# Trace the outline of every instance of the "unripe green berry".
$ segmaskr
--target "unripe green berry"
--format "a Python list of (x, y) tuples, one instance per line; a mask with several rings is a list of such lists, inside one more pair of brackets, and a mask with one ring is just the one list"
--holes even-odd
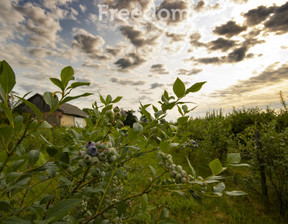
[(84, 151), (80, 151), (79, 150), (78, 155), (80, 158), (84, 158), (84, 157), (86, 154), (86, 152)]
[(187, 172), (184, 170), (182, 170), (181, 173), (182, 176), (185, 177), (187, 176)]
[(176, 169), (178, 172), (182, 172), (182, 166), (181, 165), (177, 165), (176, 168)]
[(113, 162), (115, 162), (117, 159), (116, 155), (114, 155), (110, 157), (110, 161)]
[(101, 171), (100, 174), (101, 177), (105, 177), (105, 173), (106, 175), (105, 171)]
[(84, 160), (86, 163), (90, 163), (91, 161), (91, 156), (89, 155), (85, 155)]
[(182, 183), (186, 183), (186, 181), (187, 181), (185, 177), (182, 177), (181, 180)]

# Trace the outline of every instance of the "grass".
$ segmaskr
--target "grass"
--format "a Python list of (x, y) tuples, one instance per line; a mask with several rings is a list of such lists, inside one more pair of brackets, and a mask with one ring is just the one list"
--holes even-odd
[[(224, 196), (220, 198), (202, 198), (202, 204), (197, 203), (195, 200), (190, 200), (176, 193), (166, 192), (160, 190), (149, 193), (149, 202), (157, 208), (151, 212), (159, 215), (160, 212), (164, 207), (170, 210), (170, 217), (174, 219), (179, 223), (188, 224), (188, 223), (203, 224), (227, 223), (236, 224), (249, 223), (258, 224), (265, 224), (280, 223), (275, 216), (269, 214), (262, 205), (261, 201), (252, 195), (235, 197)], [(134, 169), (129, 178), (130, 187), (136, 192), (140, 192), (147, 183), (148, 185), (148, 178), (152, 176), (151, 170), (149, 175), (143, 176), (142, 173), (149, 173), (149, 165), (152, 165), (158, 174), (162, 171), (159, 165), (158, 165), (157, 152), (153, 152), (135, 160), (131, 161), (129, 165)], [(192, 154), (191, 162), (196, 171), (201, 170), (200, 175), (209, 176), (211, 172), (208, 165), (211, 159), (207, 158), (201, 150)], [(239, 171), (235, 170), (227, 171), (224, 175), (229, 177), (225, 181), (225, 185), (229, 186), (228, 190), (242, 190), (234, 183), (239, 177), (239, 175), (250, 175), (249, 169), (245, 168), (239, 168)], [(189, 172), (190, 168), (189, 168), (184, 154), (174, 149), (170, 149), (168, 153), (172, 154), (174, 163), (177, 164), (181, 164), (184, 169)]]

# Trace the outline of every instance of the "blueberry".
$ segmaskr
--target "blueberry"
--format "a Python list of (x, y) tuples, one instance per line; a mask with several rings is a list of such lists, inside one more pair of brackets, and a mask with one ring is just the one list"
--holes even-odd
[(87, 150), (90, 146), (96, 146), (95, 142), (91, 141), (89, 141), (86, 145)]
[(98, 153), (97, 149), (95, 145), (90, 145), (87, 149), (86, 153), (89, 155), (93, 157), (97, 155)]

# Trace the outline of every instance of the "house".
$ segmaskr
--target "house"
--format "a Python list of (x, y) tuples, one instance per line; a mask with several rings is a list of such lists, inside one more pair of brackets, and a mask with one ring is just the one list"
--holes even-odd
[[(70, 127), (78, 127), (83, 128), (86, 126), (86, 122), (85, 118), (89, 116), (83, 111), (77, 107), (67, 103), (65, 103), (58, 108), (47, 120), (47, 122), (53, 126)], [(50, 110), (50, 109), (49, 105), (44, 102), (43, 96), (39, 94), (36, 94), (27, 100), (31, 102), (32, 103), (42, 112), (43, 116), (44, 117), (45, 117), (49, 114)], [(31, 109), (24, 104), (22, 104), (18, 106), (18, 110), (25, 112), (32, 112)]]

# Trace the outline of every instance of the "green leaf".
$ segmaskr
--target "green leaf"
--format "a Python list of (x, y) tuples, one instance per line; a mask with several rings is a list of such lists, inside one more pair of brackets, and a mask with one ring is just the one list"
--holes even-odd
[(16, 133), (20, 132), (22, 128), (23, 124), (23, 116), (19, 115), (15, 117), (14, 116), (13, 123), (14, 121), (15, 131)]
[(55, 78), (50, 78), (50, 81), (57, 86), (63, 91), (64, 91), (64, 87), (63, 84), (59, 79)]
[(50, 110), (52, 111), (55, 110), (58, 104), (58, 97), (55, 95), (54, 97), (53, 94), (50, 92), (46, 92), (43, 94), (43, 98), (46, 104), (48, 104), (50, 106)]
[(187, 122), (189, 118), (189, 116), (184, 116), (186, 117), (181, 117), (177, 119), (178, 126), (179, 125), (185, 125), (183, 124), (187, 123)]
[(99, 94), (101, 102), (105, 105), (106, 105), (106, 102), (101, 94)]
[(248, 195), (248, 194), (242, 191), (237, 191), (233, 190), (235, 191), (225, 191), (225, 195), (226, 194), (229, 196), (239, 196)]
[(5, 92), (1, 85), (0, 86), (0, 101), (2, 98), (3, 102), (5, 102)]
[(177, 78), (173, 86), (173, 90), (176, 96), (179, 98), (183, 97), (185, 94), (185, 86), (183, 82), (178, 78)]
[(112, 102), (112, 98), (111, 95), (107, 95), (106, 99), (106, 103), (109, 104)]
[(69, 97), (64, 98), (61, 102), (61, 104), (63, 104), (73, 100), (76, 99), (83, 97), (86, 97), (94, 94), (90, 93), (85, 93), (77, 96)]
[(73, 74), (74, 76), (74, 71), (72, 67), (70, 66), (66, 66), (68, 67), (63, 68), (60, 75), (61, 77), (61, 81), (64, 87), (64, 89), (67, 87), (68, 83), (70, 80), (74, 80)]
[(14, 216), (12, 217), (10, 217), (0, 221), (2, 222), (0, 223), (7, 224), (17, 224), (15, 223), (20, 224), (31, 224), (31, 222), (26, 220), (20, 219)]
[(47, 128), (45, 129), (49, 128), (47, 129), (53, 128), (47, 121), (43, 121), (39, 127), (40, 128), (45, 128), (43, 129)]
[(156, 176), (156, 172), (154, 168), (150, 165), (149, 166), (149, 167), (154, 177)]
[(0, 128), (0, 136), (7, 139), (10, 139), (12, 135), (13, 129), (11, 126), (6, 125), (1, 127)]
[(127, 206), (125, 202), (126, 201), (121, 200), (123, 201), (120, 201), (118, 205), (118, 210), (117, 208), (120, 218), (122, 214), (123, 215), (126, 214)]
[(49, 148), (48, 146), (46, 150), (48, 154), (50, 157), (53, 157), (58, 153), (59, 149), (58, 147), (54, 146), (49, 146)]
[(82, 86), (90, 86), (90, 82), (75, 82), (71, 84), (70, 87), (73, 88), (79, 87)]
[(227, 164), (236, 164), (240, 163), (241, 159), (240, 153), (229, 153), (227, 156)]
[(182, 110), (179, 105), (177, 105), (178, 111), (183, 117), (184, 115), (184, 114)]
[(167, 91), (165, 89), (164, 93), (164, 97), (168, 100), (169, 100), (169, 95)]
[(10, 123), (10, 124), (14, 129), (14, 124), (12, 111), (8, 108), (8, 106), (3, 103), (0, 103), (0, 107), (4, 112)]
[(201, 82), (194, 84), (194, 85), (187, 89), (186, 93), (185, 94), (196, 92), (198, 92), (206, 82)]
[(13, 88), (14, 87), (16, 83), (15, 78), (15, 74), (13, 70), (8, 63), (4, 60), (0, 62), (0, 84), (2, 87), (5, 93), (5, 102), (7, 102), (8, 97), (8, 93), (10, 93)]
[(40, 156), (40, 152), (37, 150), (31, 150), (28, 154), (28, 162), (30, 166), (32, 166), (37, 163), (37, 160), (38, 162)]
[(139, 132), (143, 131), (143, 126), (139, 123), (134, 123), (133, 125), (133, 129), (135, 132)]
[(185, 113), (188, 113), (189, 112), (188, 107), (187, 105), (183, 105), (182, 108)]
[(12, 208), (10, 204), (8, 203), (10, 202), (4, 201), (0, 201), (0, 211), (9, 212), (13, 211), (12, 210)]
[(226, 169), (227, 168), (223, 168), (221, 162), (220, 163), (219, 159), (216, 159), (212, 161), (209, 163), (209, 166), (211, 170), (213, 175), (217, 175)]
[(21, 101), (33, 111), (38, 118), (38, 119), (42, 120), (43, 118), (41, 111), (33, 104), (32, 103), (28, 101), (23, 98), (18, 97)]
[(67, 199), (65, 200), (59, 201), (59, 202), (47, 211), (47, 215), (46, 219), (51, 219), (53, 220), (50, 220), (54, 222), (59, 220), (65, 216), (77, 205), (83, 201), (79, 199)]
[(15, 171), (21, 168), (26, 162), (27, 161), (23, 159), (19, 159), (21, 160), (18, 160), (12, 163), (9, 168), (13, 171)]
[(112, 101), (112, 103), (118, 103), (123, 97), (118, 96), (117, 98)]

